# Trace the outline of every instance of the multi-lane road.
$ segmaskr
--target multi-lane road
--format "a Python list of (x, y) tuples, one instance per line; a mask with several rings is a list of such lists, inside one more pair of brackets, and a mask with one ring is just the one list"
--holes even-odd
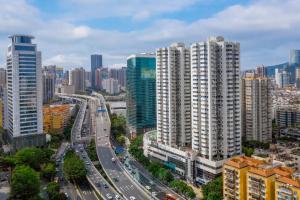
[[(110, 128), (111, 124), (109, 116), (107, 112), (100, 112), (95, 115), (96, 119), (95, 121), (96, 143), (96, 147), (98, 158), (103, 168), (107, 175), (111, 180), (117, 189), (124, 197), (126, 199), (146, 200), (151, 198), (145, 191), (140, 188), (132, 178), (125, 172), (120, 163), (116, 157), (110, 143)], [(107, 110), (106, 106), (105, 101), (102, 95), (95, 93), (96, 97), (94, 103), (95, 103), (94, 107), (99, 107), (104, 110)]]
[[(164, 199), (165, 193), (173, 192), (157, 182), (153, 184), (151, 176), (140, 166), (134, 160), (130, 159), (127, 163), (129, 167), (125, 167), (117, 158), (111, 145), (110, 136), (111, 122), (108, 114), (104, 97), (100, 94), (94, 92), (92, 96), (82, 95), (65, 95), (69, 98), (71, 98), (81, 102), (79, 111), (72, 130), (72, 141), (73, 147), (78, 155), (84, 160), (88, 173), (87, 177), (94, 189), (105, 199), (116, 199), (137, 200), (160, 199)], [(95, 138), (96, 148), (98, 159), (104, 171), (114, 186), (113, 188), (103, 177), (95, 167), (89, 158), (83, 146), (84, 140), (82, 140), (82, 126), (88, 127), (91, 134), (95, 133)], [(90, 120), (89, 120), (85, 120), (87, 101), (89, 106), (88, 113)], [(84, 199), (93, 200), (95, 196), (84, 197)], [(145, 188), (151, 184), (151, 189), (152, 193)], [(132, 168), (137, 172), (134, 174), (130, 174), (130, 169), (132, 172)], [(92, 124), (85, 124), (86, 121), (90, 121)], [(101, 113), (97, 111), (101, 109)], [(87, 191), (92, 191), (88, 189)]]

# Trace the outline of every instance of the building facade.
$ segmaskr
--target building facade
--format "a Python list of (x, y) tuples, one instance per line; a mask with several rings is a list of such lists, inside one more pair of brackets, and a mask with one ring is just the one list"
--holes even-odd
[(275, 118), (277, 126), (282, 129), (284, 128), (295, 127), (300, 127), (300, 107), (297, 105), (280, 105), (282, 106), (277, 106), (275, 112)]
[(46, 104), (50, 103), (54, 98), (55, 92), (56, 75), (48, 71), (43, 71), (43, 103)]
[(71, 107), (67, 104), (62, 104), (64, 105), (48, 106), (44, 106), (43, 111), (43, 115), (44, 123), (43, 125), (44, 133), (52, 134), (63, 133), (64, 128), (66, 127), (71, 115), (70, 108)]
[(127, 109), (127, 117), (128, 123), (131, 128), (132, 132), (138, 133), (147, 131), (156, 127), (156, 103), (155, 72), (156, 60), (154, 54), (136, 54), (128, 57), (127, 60), (126, 83), (127, 93), (126, 97)]
[(109, 76), (109, 72), (108, 68), (99, 68), (101, 69), (96, 69), (95, 74), (95, 88), (93, 89), (102, 90), (103, 90), (103, 86), (102, 84), (103, 80), (108, 79)]
[(236, 42), (224, 41), (224, 37), (210, 38), (208, 41), (192, 44), (191, 49), (191, 77), (192, 99), (191, 103), (192, 123), (192, 148), (199, 152), (200, 156), (210, 160), (216, 161), (226, 159), (241, 153), (241, 116), (240, 93), (240, 45)]
[(119, 85), (118, 80), (117, 80), (110, 78), (109, 79), (105, 79), (102, 81), (103, 91), (104, 89), (107, 93), (112, 94), (116, 94), (120, 93), (120, 89)]
[(94, 54), (92, 55), (91, 56), (91, 85), (94, 90), (95, 86), (95, 73), (96, 69), (98, 69), (102, 68), (103, 64), (102, 63), (102, 55), (98, 54)]
[(241, 82), (242, 92), (242, 135), (244, 139), (249, 141), (254, 140), (262, 142), (272, 142), (272, 103), (271, 88), (272, 88), (270, 79), (265, 77), (256, 77), (255, 75), (251, 77), (244, 77)]
[(223, 163), (233, 156), (241, 154), (241, 115), (240, 92), (240, 46), (238, 42), (225, 41), (223, 37), (213, 37), (206, 41), (192, 44), (190, 49), (186, 48), (183, 44), (175, 44), (168, 48), (157, 49), (157, 132), (148, 132), (144, 138), (144, 154), (152, 159), (160, 160), (166, 166), (171, 168), (184, 178), (192, 182), (205, 183), (221, 173)]
[(170, 47), (157, 49), (156, 56), (156, 88), (157, 122), (157, 132), (158, 142), (172, 147), (187, 146), (191, 146), (191, 90), (190, 83), (191, 85), (190, 62), (190, 50), (181, 43), (173, 43)]
[(81, 93), (85, 92), (86, 85), (85, 82), (85, 70), (82, 68), (76, 68), (71, 70), (70, 69), (69, 78), (69, 85), (73, 85), (75, 89), (75, 93)]
[(37, 45), (31, 42), (33, 38), (32, 36), (22, 35), (15, 35), (10, 36), (11, 42), (8, 47), (7, 56), (7, 111), (8, 109), (7, 118), (7, 124), (8, 138), (12, 145), (13, 149), (19, 149), (28, 146), (42, 146), (45, 142), (45, 136), (43, 132), (42, 93), (42, 78), (41, 57), (41, 53), (37, 49)]
[(275, 81), (278, 88), (284, 88), (289, 85), (290, 85), (291, 81), (291, 75), (288, 71), (284, 69), (284, 70), (275, 69)]
[(293, 168), (286, 167), (276, 164), (269, 163), (265, 161), (255, 159), (250, 157), (240, 156), (231, 159), (224, 164), (223, 171), (223, 194), (224, 200), (249, 200), (256, 199), (275, 200), (298, 199), (300, 198), (299, 194), (300, 190), (299, 183), (300, 180), (298, 175)]
[(117, 80), (118, 80), (119, 84), (121, 87), (125, 87), (126, 81), (126, 67), (123, 67), (119, 69), (110, 69), (109, 72), (109, 77), (114, 79)]

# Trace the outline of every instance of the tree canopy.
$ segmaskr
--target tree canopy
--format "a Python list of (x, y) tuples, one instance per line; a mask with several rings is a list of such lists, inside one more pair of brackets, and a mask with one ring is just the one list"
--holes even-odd
[(220, 176), (216, 178), (202, 187), (203, 194), (204, 200), (215, 200), (219, 199), (221, 198), (218, 198), (223, 196), (223, 181), (222, 176)]
[(74, 151), (69, 151), (65, 157), (63, 166), (63, 170), (66, 175), (67, 179), (71, 181), (76, 181), (85, 178), (86, 176), (87, 171), (86, 171), (84, 163), (80, 158), (80, 157), (75, 154)]
[(37, 196), (40, 190), (40, 181), (39, 174), (34, 170), (28, 166), (21, 165), (23, 166), (17, 166), (14, 170), (12, 176), (11, 184), (10, 199), (15, 200), (21, 200), (35, 198), (33, 197)]

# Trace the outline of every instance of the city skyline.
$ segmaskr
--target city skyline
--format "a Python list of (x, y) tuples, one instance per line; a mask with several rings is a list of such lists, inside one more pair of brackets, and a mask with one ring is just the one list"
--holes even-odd
[[(241, 43), (241, 69), (253, 68), (258, 65), (271, 65), (286, 62), (289, 57), (289, 50), (300, 48), (298, 24), (300, 19), (297, 15), (300, 6), (296, 0), (287, 1), (283, 4), (278, 0), (242, 1), (238, 0), (222, 1), (210, 1), (206, 2), (194, 0), (169, 2), (165, 0), (160, 2), (144, 1), (142, 8), (137, 7), (138, 3), (133, 0), (125, 3), (114, 1), (99, 1), (95, 0), (85, 1), (80, 0), (54, 1), (49, 2), (33, 0), (18, 0), (8, 3), (3, 2), (0, 11), (0, 46), (3, 50), (7, 44), (6, 39), (8, 35), (16, 33), (26, 33), (35, 35), (42, 51), (44, 52), (43, 61), (45, 65), (54, 64), (68, 68), (75, 66), (89, 68), (89, 55), (98, 52), (103, 53), (104, 66), (125, 66), (127, 56), (134, 53), (145, 52), (154, 52), (158, 46), (167, 46), (174, 42), (183, 42), (188, 44), (192, 42), (205, 40), (210, 36), (222, 35), (227, 38)], [(5, 50), (0, 55), (0, 66), (5, 66)], [(267, 13), (276, 13), (276, 19)], [(18, 13), (13, 7), (19, 6)], [(106, 11), (109, 6), (110, 12)]]

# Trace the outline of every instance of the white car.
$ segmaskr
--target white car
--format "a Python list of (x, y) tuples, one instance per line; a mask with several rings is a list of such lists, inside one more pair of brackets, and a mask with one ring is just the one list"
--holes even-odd
[(135, 200), (137, 199), (133, 196), (130, 196), (130, 200)]
[(120, 195), (116, 194), (118, 195), (115, 195), (115, 199), (117, 200), (120, 200), (120, 198), (121, 200)]
[(109, 193), (105, 195), (107, 196), (106, 197), (109, 199), (113, 199), (113, 198)]
[(147, 185), (144, 187), (148, 190), (151, 190), (151, 187)]

